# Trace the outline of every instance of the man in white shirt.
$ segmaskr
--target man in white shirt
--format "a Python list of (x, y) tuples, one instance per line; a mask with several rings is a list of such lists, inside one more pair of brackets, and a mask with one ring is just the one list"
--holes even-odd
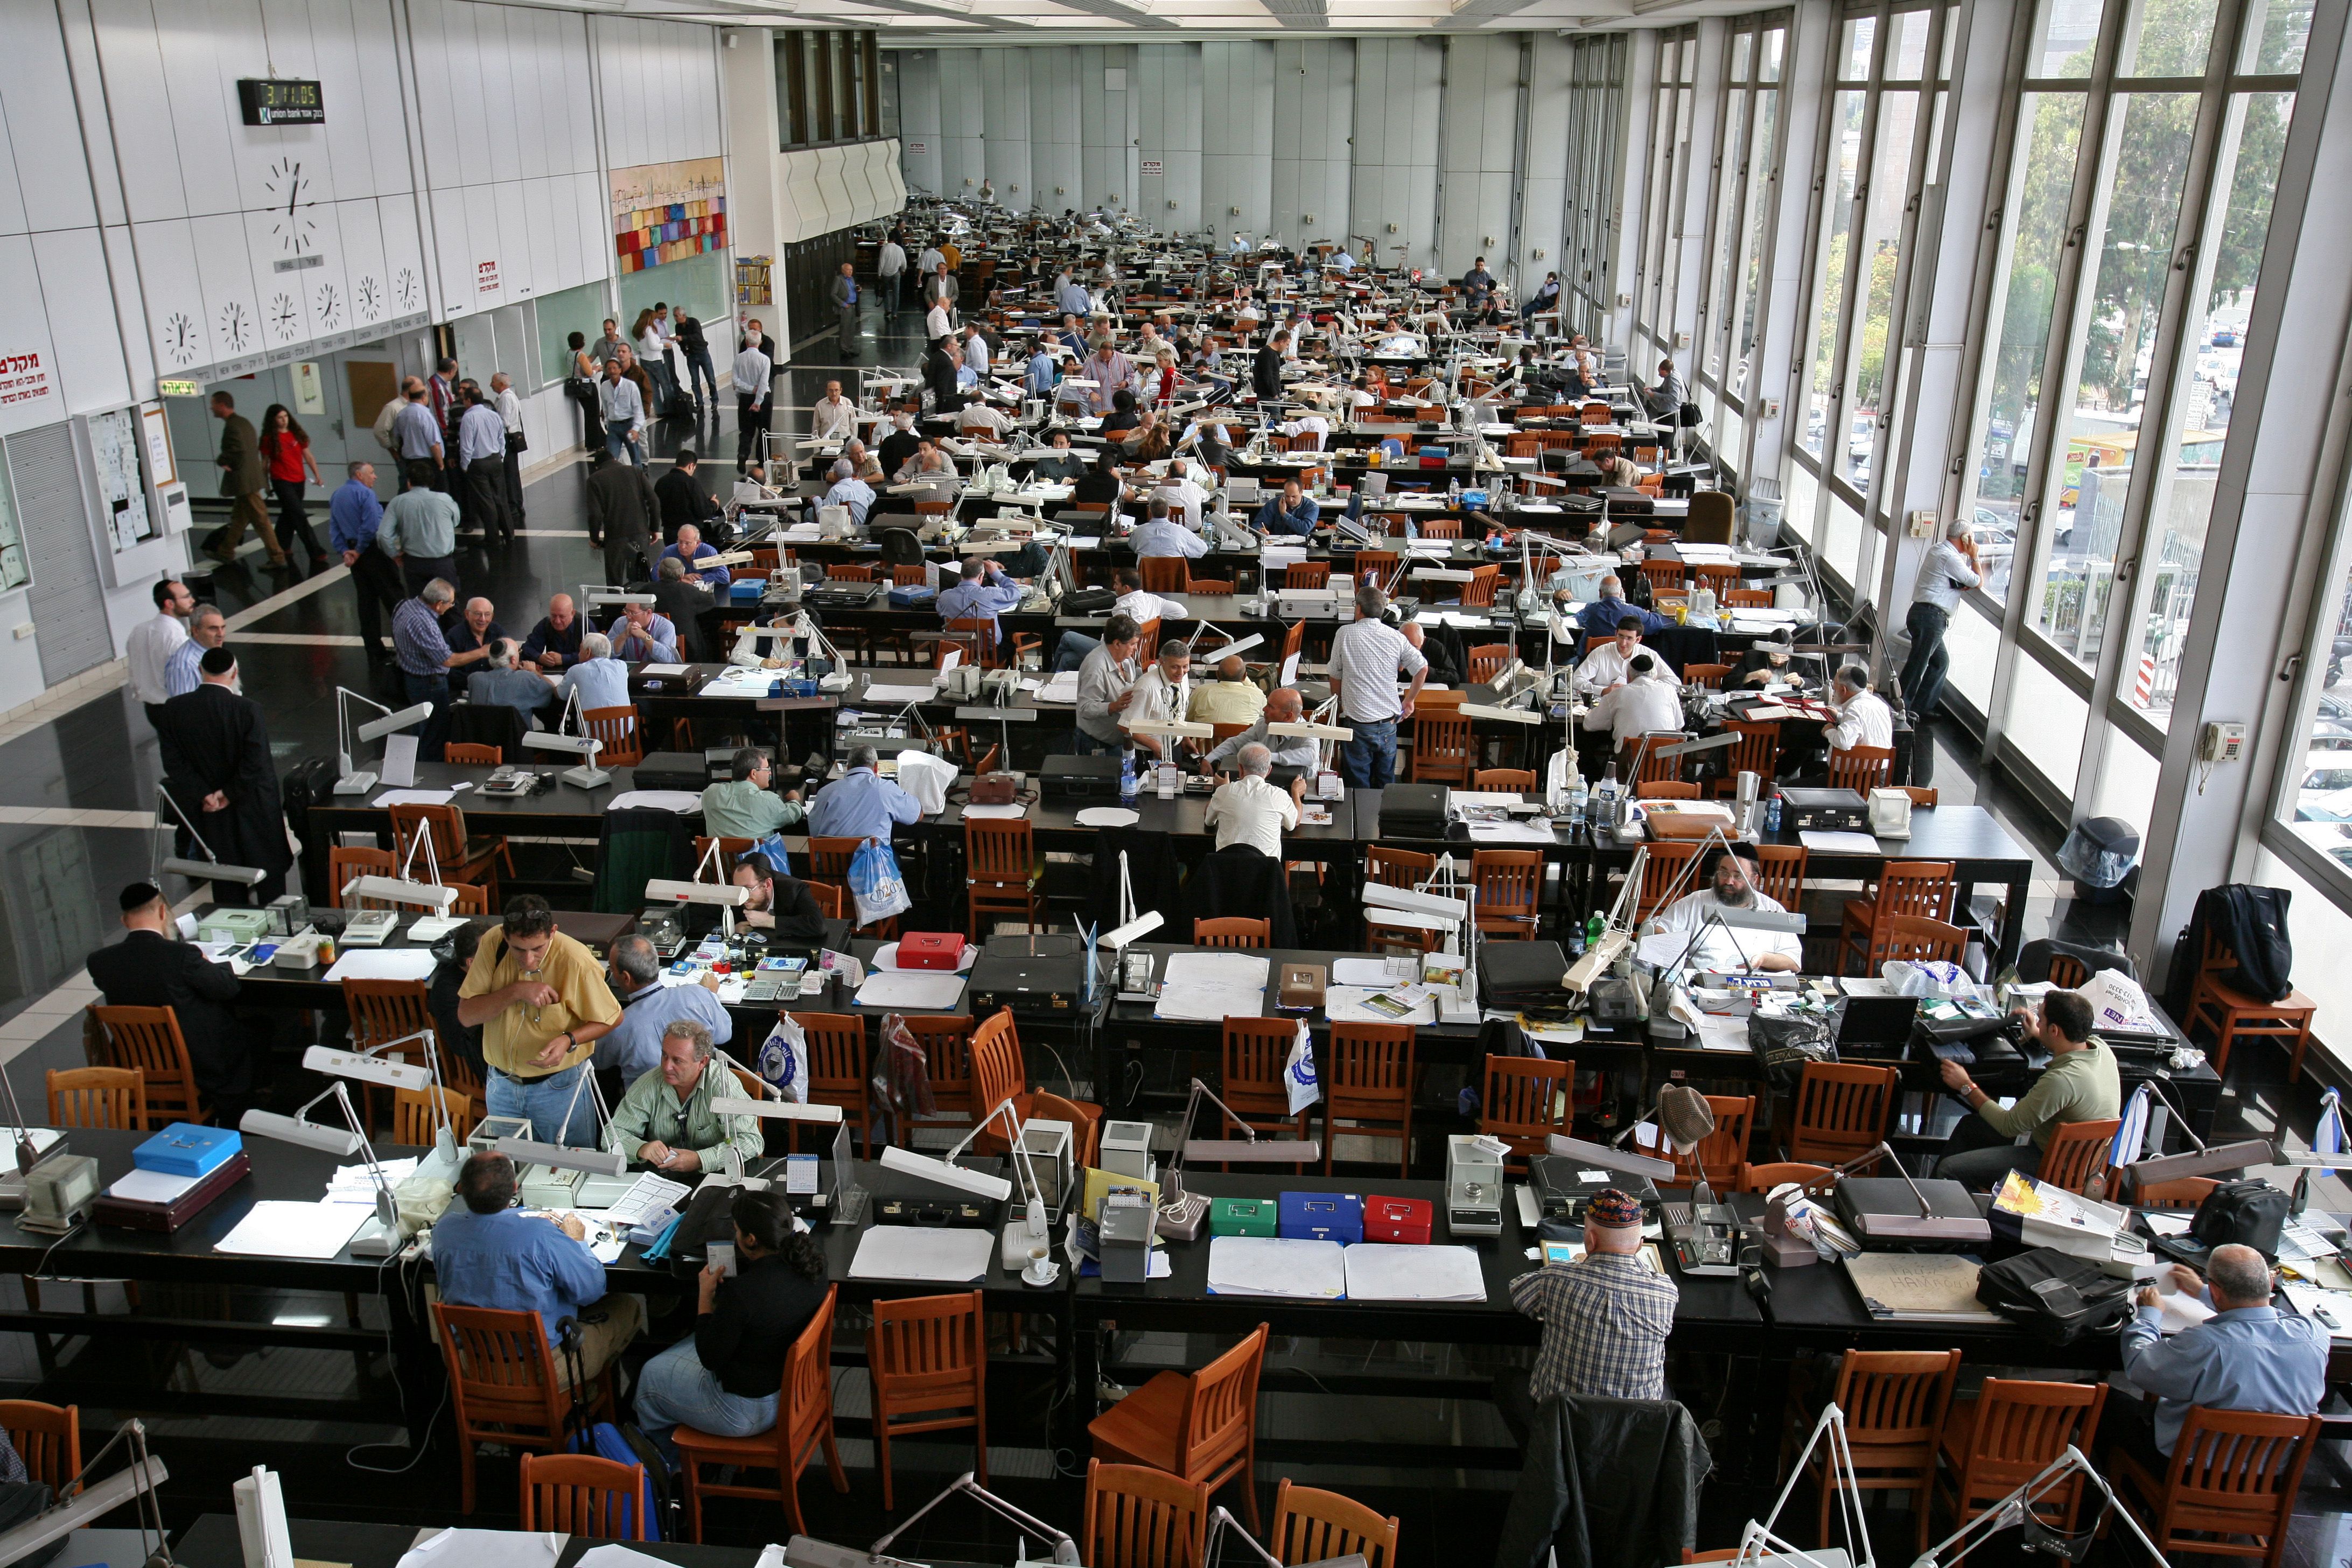
[(902, 279), (907, 268), (907, 257), (895, 231), (882, 242), (877, 253), (877, 277), (887, 303), (887, 311), (894, 315), (899, 307)]
[(968, 404), (958, 413), (957, 426), (960, 433), (969, 435), (977, 434), (989, 440), (998, 440), (1016, 427), (1016, 421), (1008, 414), (990, 406), (982, 401), (976, 400)]
[(976, 322), (967, 323), (962, 345), (965, 367), (972, 373), (977, 382), (983, 384), (988, 381), (990, 368), (990, 349), (987, 342)]
[(944, 264), (944, 256), (935, 244), (928, 244), (916, 259), (916, 270), (919, 276), (928, 275)]
[(1271, 752), (1263, 743), (1245, 743), (1239, 751), (1240, 777), (1220, 786), (1210, 799), (1203, 824), (1215, 829), (1214, 848), (1220, 852), (1235, 844), (1245, 844), (1269, 858), (1282, 858), (1282, 833), (1296, 829), (1305, 790), (1304, 777), (1294, 777), (1286, 790), (1273, 785), (1269, 776), (1273, 763)]
[(1963, 594), (1983, 582), (1969, 521), (1955, 518), (1921, 563), (1906, 623), (1911, 647), (1901, 675), (1901, 689), (1907, 701), (1915, 727), (1923, 724), (1940, 698), (1949, 664), (1944, 638), (1951, 615), (1958, 607)]
[[(1121, 590), (1110, 611), (1111, 618), (1126, 617), (1139, 628), (1184, 609), (1179, 602), (1167, 600), (1141, 588), (1139, 569), (1124, 566), (1114, 573), (1114, 584)], [(1064, 629), (1056, 645), (1053, 670), (1055, 674), (1080, 668), (1089, 653), (1102, 645), (1099, 639), (1074, 630)]]
[(135, 626), (128, 637), (126, 649), (131, 687), (153, 727), (158, 723), (163, 706), (169, 698), (165, 664), (173, 651), (189, 640), (187, 619), (195, 606), (192, 595), (183, 582), (167, 580), (155, 584), (152, 592), (157, 615)]
[(1194, 532), (1170, 519), (1169, 502), (1155, 496), (1149, 503), (1147, 521), (1131, 533), (1130, 542), (1139, 558), (1179, 556), (1197, 560), (1208, 551), (1206, 542)]
[(839, 380), (828, 380), (825, 395), (812, 405), (811, 439), (828, 444), (847, 441), (856, 434), (856, 405), (843, 395)]
[(948, 307), (944, 301), (935, 299), (926, 312), (924, 334), (926, 341), (935, 343), (952, 339), (952, 325)]
[(740, 472), (759, 459), (761, 452), (761, 438), (772, 429), (773, 366), (768, 356), (757, 345), (758, 341), (747, 336), (730, 366), (730, 380), (736, 391), (739, 413), (739, 436), (736, 465)]
[[(1331, 695), (1338, 700), (1341, 721), (1355, 732), (1340, 750), (1341, 772), (1351, 788), (1381, 788), (1391, 781), (1394, 773), (1396, 726), (1400, 720), (1413, 716), (1415, 700), (1427, 677), (1428, 662), (1398, 630), (1381, 618), (1387, 603), (1380, 589), (1366, 584), (1356, 591), (1357, 619), (1339, 628), (1330, 647), (1328, 677)], [(1400, 695), (1396, 688), (1400, 670), (1411, 674), (1410, 688)]]
[(1611, 688), (1594, 702), (1587, 716), (1586, 728), (1594, 731), (1608, 730), (1618, 746), (1646, 734), (1666, 731), (1679, 732), (1683, 726), (1683, 713), (1677, 690), (1660, 678), (1669, 673), (1653, 654), (1637, 651), (1631, 660), (1626, 682)]
[[(1633, 658), (1642, 650), (1642, 623), (1637, 616), (1629, 616), (1621, 619), (1612, 641), (1595, 647), (1576, 668), (1573, 681), (1575, 692), (1591, 700), (1627, 682)], [(1610, 727), (1594, 710), (1588, 712), (1582, 728), (1597, 731)], [(1657, 668), (1669, 689), (1680, 689), (1679, 678), (1661, 662)]]
[(1849, 750), (1858, 745), (1891, 750), (1894, 744), (1893, 717), (1887, 703), (1871, 689), (1867, 671), (1856, 664), (1841, 667), (1833, 679), (1832, 703), (1841, 717), (1824, 730), (1824, 741), (1832, 752)]
[(1151, 497), (1166, 504), (1171, 516), (1181, 509), (1187, 530), (1198, 531), (1202, 523), (1203, 505), (1209, 498), (1209, 493), (1177, 467), (1172, 466)]
[(1713, 924), (1709, 918), (1721, 910), (1776, 913), (1787, 913), (1782, 904), (1756, 889), (1757, 867), (1743, 847), (1720, 853), (1714, 865), (1710, 887), (1678, 899), (1658, 912), (1649, 927), (1651, 933), (1674, 935), (1690, 943), (1688, 962), (1705, 970), (1726, 972), (1743, 970), (1794, 972), (1801, 968), (1801, 938), (1798, 933)]
[(1120, 720), (1129, 745), (1153, 759), (1174, 760), (1181, 742), (1179, 737), (1134, 733), (1129, 727), (1138, 721), (1183, 721), (1189, 700), (1189, 654), (1181, 639), (1162, 638), (1156, 663), (1138, 676), (1131, 691), (1132, 700)]
[(509, 524), (520, 524), (524, 517), (520, 454), (526, 449), (522, 405), (509, 375), (502, 371), (493, 374), (490, 384), (495, 405), (503, 424), (506, 438), (504, 492)]

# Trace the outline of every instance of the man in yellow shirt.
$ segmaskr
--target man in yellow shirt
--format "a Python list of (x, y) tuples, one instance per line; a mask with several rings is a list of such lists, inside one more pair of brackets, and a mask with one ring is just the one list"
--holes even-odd
[(487, 1071), (486, 1100), (490, 1116), (528, 1118), (535, 1139), (593, 1148), (598, 1135), (588, 1095), (582, 1090), (581, 1078), (592, 1069), (594, 1042), (611, 1030), (623, 1015), (595, 956), (579, 941), (556, 931), (553, 913), (544, 899), (525, 894), (509, 901), (501, 928), (484, 937), (459, 991), (458, 1019), (467, 1027), (480, 1027)]
[(1244, 662), (1239, 657), (1229, 657), (1218, 662), (1216, 681), (1201, 684), (1191, 697), (1187, 717), (1192, 722), (1247, 725), (1255, 723), (1266, 707), (1265, 694), (1246, 679)]

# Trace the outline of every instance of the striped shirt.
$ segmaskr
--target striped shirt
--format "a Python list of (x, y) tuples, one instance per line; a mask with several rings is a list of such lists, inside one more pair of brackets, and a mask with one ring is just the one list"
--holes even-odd
[(1673, 1328), (1679, 1290), (1670, 1278), (1654, 1271), (1640, 1255), (1591, 1253), (1576, 1264), (1548, 1266), (1511, 1280), (1513, 1305), (1545, 1326), (1529, 1386), (1530, 1398), (1538, 1404), (1564, 1394), (1629, 1399), (1660, 1400), (1669, 1397), (1664, 1374), (1664, 1345)]
[(411, 597), (398, 604), (392, 617), (397, 663), (404, 673), (420, 677), (446, 676), (450, 652), (434, 611), (420, 598)]

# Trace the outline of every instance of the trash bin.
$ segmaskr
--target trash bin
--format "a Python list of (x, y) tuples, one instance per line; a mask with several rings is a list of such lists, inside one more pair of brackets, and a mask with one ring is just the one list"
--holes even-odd
[(1784, 504), (1777, 484), (1760, 479), (1751, 486), (1741, 521), (1740, 540), (1749, 549), (1769, 549), (1778, 544), (1784, 510)]
[(2059, 847), (2057, 865), (2074, 879), (2074, 898), (2092, 904), (2113, 904), (2124, 901), (2137, 886), (2136, 863), (2140, 846), (2139, 830), (2123, 818), (2108, 816), (2085, 819), (2075, 826)]

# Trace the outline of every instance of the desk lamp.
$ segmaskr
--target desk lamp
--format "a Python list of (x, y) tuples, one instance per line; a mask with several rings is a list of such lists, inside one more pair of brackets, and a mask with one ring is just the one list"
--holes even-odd
[[(246, 1110), (238, 1124), (241, 1132), (330, 1152), (342, 1158), (361, 1154), (375, 1186), (374, 1215), (353, 1237), (349, 1246), (354, 1257), (389, 1258), (398, 1253), (403, 1244), (401, 1221), (391, 1186), (371, 1145), (343, 1083), (339, 1080), (289, 1116), (258, 1109)], [(347, 1131), (309, 1121), (306, 1112), (329, 1098), (335, 1100), (351, 1130)]]
[[(1314, 1139), (1268, 1140), (1261, 1143), (1256, 1131), (1194, 1076), (1185, 1110), (1178, 1124), (1185, 1135), (1161, 1174), (1161, 1194), (1156, 1224), (1157, 1235), (1166, 1239), (1197, 1240), (1208, 1219), (1211, 1200), (1202, 1194), (1186, 1193), (1182, 1184), (1182, 1167), (1188, 1157), (1230, 1163), (1302, 1164), (1320, 1157), (1321, 1143)], [(1190, 1137), (1193, 1115), (1204, 1097), (1241, 1126), (1244, 1136), (1238, 1140), (1202, 1140)]]
[[(799, 1535), (792, 1536), (782, 1551), (784, 1568), (920, 1568), (920, 1564), (886, 1554), (888, 1547), (938, 1505), (959, 1494), (968, 1495), (983, 1507), (1020, 1529), (1035, 1531), (1051, 1542), (1052, 1563), (1074, 1568), (1082, 1562), (1076, 1542), (1066, 1533), (1039, 1521), (976, 1484), (973, 1473), (966, 1471), (867, 1550), (846, 1548)], [(1025, 1549), (1016, 1549), (1021, 1560), (1027, 1561)]]
[[(1826, 1404), (1765, 1521), (1748, 1521), (1733, 1568), (1875, 1568), (1854, 1463), (1840, 1406), (1833, 1402)], [(1824, 1546), (1808, 1552), (1774, 1532), (1773, 1525), (1801, 1479), (1807, 1473), (1812, 1451), (1827, 1441), (1826, 1485), (1832, 1489), (1846, 1542), (1844, 1549)]]
[[(533, 1163), (589, 1175), (619, 1178), (626, 1173), (626, 1157), (619, 1150), (606, 1151), (597, 1148), (579, 1148), (519, 1134), (498, 1137), (492, 1146), (520, 1166)], [(565, 1110), (552, 1131), (557, 1137), (568, 1127), (583, 1089), (588, 1092), (600, 1128), (610, 1121), (593, 1070), (582, 1071)], [(537, 1131), (535, 1124), (526, 1123), (526, 1132)]]
[[(0, 1564), (14, 1563), (41, 1552), (77, 1530), (92, 1525), (124, 1504), (135, 1502), (141, 1550), (146, 1552), (151, 1531), (156, 1544), (143, 1560), (152, 1568), (173, 1568), (158, 1490), (170, 1475), (163, 1460), (149, 1454), (144, 1426), (134, 1417), (126, 1421), (60, 1489), (67, 1500), (56, 1503), (0, 1535)], [(100, 1480), (87, 1480), (92, 1469), (125, 1441), (133, 1455), (131, 1465)]]
[[(733, 938), (735, 911), (749, 903), (750, 890), (727, 879), (726, 868), (720, 862), (719, 841), (713, 837), (688, 879), (648, 879), (643, 895), (648, 900), (707, 905), (721, 908), (721, 936), (730, 941)], [(715, 882), (701, 879), (706, 869), (720, 874)]]
[[(262, 868), (222, 864), (184, 812), (179, 806), (167, 789), (159, 784), (158, 795), (205, 858), (196, 861), (174, 855), (161, 855), (161, 845), (154, 846), (155, 858), (149, 879), (160, 885), (162, 872), (172, 872), (195, 881), (209, 880), (250, 888), (257, 886), (268, 875)], [(168, 827), (160, 811), (157, 815), (158, 829)]]
[[(2130, 1509), (2122, 1506), (2114, 1490), (2072, 1443), (2063, 1454), (2005, 1497), (1983, 1508), (1951, 1534), (1918, 1555), (1911, 1568), (1954, 1568), (1997, 1531), (2016, 1524), (2021, 1531), (2021, 1546), (2030, 1552), (2081, 1562), (2109, 1516), (2121, 1520), (2160, 1568), (2168, 1562), (2144, 1531)], [(2072, 1536), (2060, 1533), (2038, 1519), (2033, 1506), (2079, 1475), (2104, 1496), (2106, 1505), (2092, 1526)]]
[[(357, 770), (352, 759), (355, 743), (371, 742), (424, 722), (432, 716), (432, 704), (424, 701), (396, 711), (381, 703), (339, 686), (336, 689), (336, 721), (338, 779), (332, 792), (339, 795), (362, 795), (374, 788), (380, 776), (376, 772)], [(376, 710), (383, 717), (360, 724), (354, 732), (348, 725), (349, 704), (359, 703)]]
[[(447, 1112), (446, 1092), (438, 1053), (436, 1031), (430, 1026), (362, 1051), (314, 1045), (304, 1052), (303, 1066), (326, 1075), (398, 1089), (439, 1091), (433, 1095), (434, 1140), (432, 1152), (419, 1161), (415, 1174), (454, 1182), (459, 1166), (458, 1139)], [(423, 1044), (426, 1061), (423, 1067), (392, 1058), (389, 1053), (414, 1043)]]
[(603, 743), (593, 736), (567, 734), (566, 728), (581, 711), (579, 689), (575, 686), (553, 731), (526, 732), (522, 742), (527, 748), (576, 755), (580, 760), (579, 765), (563, 771), (560, 777), (582, 789), (591, 789), (610, 782), (611, 773), (595, 766)]
[(2155, 1184), (2240, 1170), (2249, 1166), (2296, 1163), (2298, 1156), (2283, 1156), (2271, 1142), (2261, 1140), (2246, 1140), (2210, 1147), (2195, 1134), (2177, 1100), (2153, 1079), (2144, 1080), (2145, 1086), (2163, 1100), (2193, 1150), (2175, 1156), (2160, 1154), (2120, 1164), (2118, 1177), (2128, 1177), (2132, 1194)]
[(1024, 1137), (1024, 1130), (1008, 1097), (996, 1102), (944, 1156), (935, 1157), (886, 1145), (878, 1162), (883, 1167), (955, 1190), (1002, 1202), (1013, 1195), (1013, 1184), (1002, 1177), (962, 1168), (952, 1163), (990, 1124), (1001, 1118), (1007, 1127), (1015, 1173), (1020, 1178), (1025, 1200), (1025, 1215), (1019, 1232), (1008, 1223), (1001, 1239), (1001, 1260), (1015, 1270), (1025, 1264), (1030, 1247), (1045, 1241), (1049, 1235), (1046, 1207)]

